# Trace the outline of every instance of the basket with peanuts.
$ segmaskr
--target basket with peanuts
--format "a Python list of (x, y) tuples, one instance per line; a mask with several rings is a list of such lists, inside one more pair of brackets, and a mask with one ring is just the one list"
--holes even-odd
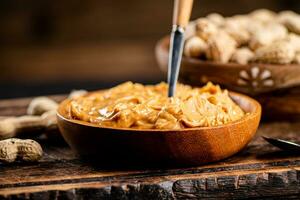
[(204, 60), (208, 60), (223, 63), (227, 63), (231, 62), (241, 64), (245, 64), (253, 62), (261, 63), (282, 64), (288, 64), (293, 63), (300, 64), (300, 15), (292, 11), (283, 11), (278, 13), (265, 9), (259, 9), (248, 14), (225, 17), (217, 13), (213, 13), (191, 22), (188, 27), (186, 33), (186, 38), (184, 50), (184, 56)]

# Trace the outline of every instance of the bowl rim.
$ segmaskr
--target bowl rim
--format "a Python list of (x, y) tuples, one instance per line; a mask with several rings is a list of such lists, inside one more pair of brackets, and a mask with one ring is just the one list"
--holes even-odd
[(221, 129), (240, 124), (249, 120), (257, 116), (260, 118), (262, 109), (260, 104), (254, 99), (246, 95), (240, 93), (229, 91), (230, 98), (243, 109), (240, 105), (240, 104), (235, 101), (233, 97), (238, 97), (243, 99), (250, 103), (253, 110), (250, 112), (245, 114), (241, 119), (230, 122), (226, 124), (216, 126), (208, 127), (185, 128), (181, 129), (147, 129), (125, 128), (121, 128), (109, 127), (101, 126), (87, 122), (79, 120), (66, 118), (62, 113), (62, 110), (67, 102), (71, 101), (71, 99), (66, 99), (64, 100), (60, 103), (56, 113), (57, 117), (64, 121), (77, 125), (85, 126), (93, 128), (96, 128), (110, 130), (120, 131), (120, 133), (124, 131), (129, 132), (137, 132), (150, 133), (157, 132), (161, 133), (166, 132), (185, 132), (207, 130), (216, 130)]

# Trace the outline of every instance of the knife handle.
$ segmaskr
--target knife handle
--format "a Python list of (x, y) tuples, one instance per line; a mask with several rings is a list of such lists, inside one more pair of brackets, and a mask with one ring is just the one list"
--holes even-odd
[(183, 28), (188, 24), (190, 18), (193, 2), (193, 0), (175, 0), (174, 3), (173, 20), (173, 25), (175, 25), (179, 26)]

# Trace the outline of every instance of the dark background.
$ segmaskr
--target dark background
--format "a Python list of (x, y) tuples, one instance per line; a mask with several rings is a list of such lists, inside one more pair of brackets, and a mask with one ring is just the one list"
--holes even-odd
[[(155, 60), (154, 53), (155, 43), (163, 36), (170, 33), (173, 4), (173, 0), (58, 0), (0, 0), (0, 98), (5, 98), (62, 93), (66, 93), (73, 89), (95, 89), (109, 87), (117, 83), (129, 80), (145, 83), (153, 83), (165, 80), (165, 75), (160, 72)], [(212, 12), (218, 12), (226, 16), (245, 13), (258, 8), (268, 8), (275, 11), (290, 9), (298, 12), (300, 8), (300, 0), (194, 0), (192, 19), (203, 16)]]

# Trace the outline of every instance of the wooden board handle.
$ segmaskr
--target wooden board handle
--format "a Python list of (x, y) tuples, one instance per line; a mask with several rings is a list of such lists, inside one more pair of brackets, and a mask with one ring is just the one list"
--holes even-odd
[(182, 27), (184, 28), (188, 23), (190, 18), (193, 2), (193, 0), (175, 0), (173, 16), (173, 25), (177, 25)]

